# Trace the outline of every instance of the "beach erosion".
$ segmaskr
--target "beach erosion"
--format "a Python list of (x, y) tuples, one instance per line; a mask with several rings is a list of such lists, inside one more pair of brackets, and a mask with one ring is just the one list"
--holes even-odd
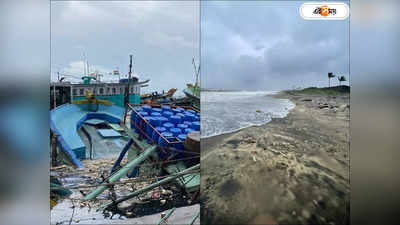
[(202, 139), (201, 170), (201, 224), (350, 224), (349, 144), (350, 102), (348, 93), (333, 96), (324, 94), (307, 94), (283, 92), (272, 95), (277, 99), (290, 100), (295, 106), (284, 117), (272, 117), (271, 121), (267, 121), (262, 125), (249, 127), (232, 132)]

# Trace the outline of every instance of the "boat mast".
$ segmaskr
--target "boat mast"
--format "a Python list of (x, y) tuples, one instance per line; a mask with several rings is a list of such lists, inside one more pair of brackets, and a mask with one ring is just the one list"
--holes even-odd
[(85, 61), (86, 63), (86, 55), (84, 51), (83, 53), (83, 57), (85, 58), (83, 58), (84, 72), (84, 76), (87, 75), (86, 65)]
[(130, 56), (129, 73), (128, 81), (125, 92), (125, 96), (124, 103), (125, 107), (124, 124), (126, 123), (126, 119), (128, 110), (129, 96), (130, 83), (131, 79), (132, 65), (132, 53)]
[(89, 75), (90, 74), (89, 69), (89, 65), (88, 60), (86, 61), (87, 67), (87, 74), (85, 75)]
[[(56, 108), (56, 83), (59, 81), (55, 82), (53, 84), (53, 105), (54, 103), (53, 108)], [(59, 72), (57, 72), (58, 76), (59, 77)], [(59, 80), (59, 78), (57, 79)]]
[(197, 87), (198, 85), (199, 74), (200, 68), (200, 64), (198, 68), (196, 66), (194, 58), (192, 58), (192, 63), (194, 67), (195, 75), (195, 85), (193, 86)]
[(117, 67), (118, 75), (119, 78), (118, 81), (119, 82), (121, 78), (120, 79), (120, 74), (119, 67)]

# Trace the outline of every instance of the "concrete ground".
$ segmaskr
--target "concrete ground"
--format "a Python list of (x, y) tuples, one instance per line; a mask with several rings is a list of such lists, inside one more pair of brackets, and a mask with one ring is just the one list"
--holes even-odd
[[(114, 215), (112, 219), (108, 218), (104, 218), (103, 214), (100, 212), (96, 212), (96, 209), (90, 209), (86, 206), (81, 208), (78, 205), (75, 209), (71, 224), (156, 224), (160, 221), (161, 217), (161, 213), (135, 218), (131, 218), (121, 217), (118, 215)], [(71, 200), (66, 199), (56, 205), (51, 211), (51, 224), (69, 224), (73, 212)], [(200, 209), (200, 204), (190, 206), (177, 208), (167, 220), (168, 224), (189, 224)], [(194, 224), (200, 224), (200, 220), (198, 216)], [(169, 212), (167, 210), (165, 213)]]

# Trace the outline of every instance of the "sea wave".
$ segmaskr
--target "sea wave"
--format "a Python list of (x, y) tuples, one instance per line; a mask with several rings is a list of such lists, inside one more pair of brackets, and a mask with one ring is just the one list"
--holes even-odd
[(205, 138), (237, 131), (241, 129), (253, 126), (259, 126), (268, 123), (274, 118), (284, 118), (295, 105), (290, 101), (286, 99), (277, 99), (270, 96), (278, 92), (271, 91), (267, 92), (263, 91), (254, 92), (242, 91), (237, 92), (203, 92), (201, 96), (201, 137)]

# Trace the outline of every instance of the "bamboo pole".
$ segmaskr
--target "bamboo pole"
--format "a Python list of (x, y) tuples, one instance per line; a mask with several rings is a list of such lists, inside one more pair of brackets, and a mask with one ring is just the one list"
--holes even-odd
[(200, 211), (198, 211), (194, 217), (192, 219), (190, 223), (190, 225), (193, 225), (196, 220), (199, 216), (200, 215)]
[[(123, 176), (127, 174), (130, 170), (131, 169), (135, 167), (149, 157), (157, 148), (157, 146), (152, 146), (147, 149), (135, 159), (130, 162), (129, 162), (113, 175), (106, 180), (107, 183), (113, 183), (117, 181)], [(90, 200), (94, 198), (103, 192), (107, 187), (107, 185), (101, 185), (94, 190), (85, 197), (84, 200)]]
[(158, 225), (166, 224), (168, 224), (164, 222), (171, 216), (171, 215), (175, 210), (177, 208), (173, 207), (175, 208), (170, 209), (167, 214), (163, 217), (161, 219), (158, 223)]
[(109, 202), (101, 206), (100, 209), (105, 209), (111, 205), (114, 204), (118, 204), (122, 202), (130, 199), (140, 194), (144, 193), (153, 189), (159, 186), (172, 181), (179, 177), (186, 175), (188, 171), (199, 169), (200, 169), (200, 164), (198, 164), (194, 166), (172, 175), (159, 181), (145, 187), (141, 189), (137, 190), (130, 194), (115, 201)]

